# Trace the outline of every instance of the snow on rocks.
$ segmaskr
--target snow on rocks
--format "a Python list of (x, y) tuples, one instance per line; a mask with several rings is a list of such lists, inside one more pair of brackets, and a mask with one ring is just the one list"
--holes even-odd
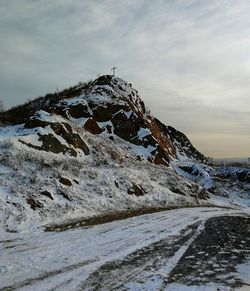
[[(58, 224), (123, 211), (191, 205), (206, 204), (206, 200), (197, 200), (195, 186), (179, 176), (171, 168), (155, 165), (147, 161), (147, 155), (154, 149), (148, 149), (148, 153), (138, 151), (139, 146), (133, 145), (138, 148), (131, 148), (131, 144), (119, 138), (112, 141), (105, 135), (94, 135), (83, 129), (76, 128), (63, 118), (56, 116), (43, 112), (36, 115), (30, 124), (28, 123), (19, 127), (9, 127), (9, 134), (4, 130), (5, 139), (2, 132), (0, 141), (1, 157), (1, 170), (0, 181), (1, 189), (0, 204), (5, 206), (0, 208), (2, 228), (7, 231), (27, 231), (45, 226), (49, 224)], [(80, 139), (85, 141), (88, 146), (89, 151), (88, 155), (77, 153), (77, 157), (60, 152), (56, 153), (52, 151), (37, 150), (36, 146), (41, 146), (36, 142), (32, 147), (33, 136), (51, 133), (64, 146), (70, 146), (66, 138), (53, 130), (58, 123), (64, 129), (71, 126), (72, 132), (78, 134)], [(138, 154), (146, 156), (143, 160), (138, 159)], [(9, 142), (6, 146), (6, 136), (10, 137)], [(178, 191), (175, 189), (178, 184)], [(40, 123), (40, 128), (36, 126)]]
[(23, 135), (18, 140), (27, 146), (31, 147), (35, 149), (40, 150), (56, 153), (61, 153), (70, 155), (75, 157), (79, 154), (89, 155), (89, 149), (87, 145), (80, 136), (74, 129), (70, 123), (66, 120), (58, 116), (54, 116), (44, 111), (38, 111), (35, 115), (31, 117), (29, 121), (26, 122), (24, 126)]
[[(2, 228), (8, 231), (20, 231), (49, 224), (55, 224), (118, 212), (150, 208), (162, 208), (175, 206), (200, 205), (208, 203), (209, 194), (206, 189), (211, 190), (211, 180), (207, 166), (194, 162), (205, 158), (191, 144), (184, 134), (164, 125), (146, 111), (145, 106), (138, 93), (130, 84), (116, 77), (107, 75), (85, 84), (81, 84), (58, 93), (48, 95), (0, 114), (0, 121), (6, 125), (0, 128), (0, 149), (1, 168), (0, 182), (1, 191), (0, 199), (1, 205)], [(178, 164), (180, 155), (191, 165), (192, 172), (186, 171), (186, 165)], [(62, 177), (71, 182), (60, 183)]]
[(250, 186), (249, 181), (250, 173), (249, 169), (245, 168), (227, 167), (229, 168), (221, 167), (217, 167), (213, 168), (205, 164), (199, 163), (193, 161), (187, 160), (174, 160), (171, 164), (177, 173), (183, 177), (189, 179), (189, 180), (198, 184), (197, 192), (203, 192), (205, 188), (208, 194), (209, 192), (210, 201), (218, 205), (222, 205), (244, 207), (250, 207)]

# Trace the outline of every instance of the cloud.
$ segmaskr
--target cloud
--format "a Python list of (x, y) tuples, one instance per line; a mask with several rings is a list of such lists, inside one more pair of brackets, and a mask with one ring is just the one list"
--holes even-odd
[[(118, 75), (132, 82), (153, 112), (165, 123), (174, 125), (190, 134), (211, 133), (232, 135), (232, 140), (237, 135), (249, 135), (248, 125), (250, 120), (249, 114), (250, 76), (250, 42), (249, 38), (250, 28), (250, 3), (246, 0), (233, 1), (217, 0), (184, 0), (157, 0), (153, 1), (139, 0), (118, 1), (112, 0), (99, 1), (63, 0), (36, 0), (2, 0), (0, 16), (0, 74), (1, 96), (7, 107), (22, 102), (26, 99), (55, 90), (57, 82), (63, 88), (83, 80), (94, 78), (98, 74), (110, 73), (110, 68), (114, 65), (118, 65)], [(232, 155), (239, 150), (232, 145)], [(210, 144), (203, 150), (209, 154)]]

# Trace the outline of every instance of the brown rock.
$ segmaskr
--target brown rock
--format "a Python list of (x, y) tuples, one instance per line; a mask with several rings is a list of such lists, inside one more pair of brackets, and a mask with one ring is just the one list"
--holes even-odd
[(39, 140), (42, 141), (43, 145), (40, 147), (41, 146), (36, 146), (32, 144), (24, 142), (25, 141), (19, 140), (19, 141), (24, 144), (30, 147), (35, 149), (47, 151), (47, 152), (60, 153), (66, 154), (67, 153), (72, 156), (76, 157), (77, 156), (77, 152), (73, 149), (68, 147), (67, 146), (60, 143), (60, 142), (54, 135), (50, 134), (46, 135), (42, 135), (38, 134), (39, 136)]
[(85, 118), (90, 117), (90, 112), (89, 114), (87, 105), (81, 104), (81, 103), (74, 106), (71, 106), (69, 110), (68, 111), (70, 115), (74, 118), (78, 118), (85, 117)]
[(143, 187), (139, 185), (139, 186), (135, 184), (133, 184), (132, 187), (127, 190), (127, 192), (129, 195), (142, 196), (146, 194), (147, 192), (146, 193), (145, 189), (141, 188)]
[(54, 200), (53, 196), (52, 195), (49, 191), (45, 190), (46, 191), (42, 191), (41, 194), (45, 196), (46, 196), (52, 200)]
[(94, 116), (96, 120), (96, 121), (101, 122), (109, 121), (110, 120), (112, 116), (112, 112), (109, 110), (108, 106), (96, 106), (96, 107), (92, 109)]
[(113, 77), (112, 75), (105, 75), (101, 76), (97, 79), (95, 81), (95, 85), (105, 85), (110, 84), (111, 81)]
[(25, 128), (31, 128), (40, 127), (44, 128), (50, 124), (49, 122), (43, 121), (40, 120), (35, 118), (32, 118), (25, 123)]
[(36, 200), (32, 197), (28, 197), (26, 201), (27, 201), (28, 205), (29, 203), (31, 207), (31, 209), (36, 210), (38, 207), (38, 209), (43, 207), (43, 204), (37, 200)]
[(90, 118), (85, 122), (84, 127), (87, 131), (88, 131), (93, 134), (99, 134), (103, 132), (103, 129), (100, 128), (95, 119), (96, 118)]
[(60, 177), (59, 181), (62, 185), (63, 184), (67, 186), (71, 186), (72, 184), (72, 182), (68, 179), (64, 177)]
[(135, 114), (131, 114), (130, 118), (127, 118), (126, 114), (122, 111), (114, 115), (111, 120), (114, 127), (114, 133), (118, 136), (125, 140), (130, 142), (136, 144), (140, 143), (136, 137), (137, 137), (138, 130), (139, 130), (142, 124), (142, 120), (136, 117)]
[(68, 144), (73, 146), (73, 148), (67, 146), (63, 144), (52, 134), (43, 135), (39, 134), (39, 139), (43, 144), (41, 147), (30, 144), (20, 140), (23, 143), (30, 147), (37, 149), (55, 153), (63, 153), (63, 154), (67, 153), (71, 155), (76, 157), (77, 153), (75, 149), (77, 148), (83, 151), (85, 155), (88, 155), (90, 152), (88, 147), (78, 134), (73, 132), (71, 125), (65, 122), (61, 123), (52, 123), (40, 120), (33, 117), (25, 123), (25, 127), (29, 128), (40, 127), (50, 126), (55, 133), (57, 135), (61, 136)]
[(168, 166), (169, 162), (168, 156), (166, 155), (165, 151), (163, 151), (158, 145), (157, 150), (154, 160), (154, 163), (158, 165), (161, 164), (167, 166)]
[(168, 166), (168, 162), (164, 159), (164, 157), (159, 154), (161, 153), (157, 153), (154, 159), (154, 163), (157, 165), (161, 165), (159, 164), (163, 165)]

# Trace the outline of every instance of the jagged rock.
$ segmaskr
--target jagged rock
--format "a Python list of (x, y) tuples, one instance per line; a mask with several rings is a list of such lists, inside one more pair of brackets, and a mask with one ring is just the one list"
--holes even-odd
[(130, 107), (122, 104), (116, 104), (108, 103), (104, 105), (95, 105), (97, 104), (91, 105), (91, 103), (90, 102), (90, 106), (91, 108), (93, 113), (93, 117), (99, 122), (103, 122), (111, 120), (112, 116), (114, 116), (117, 112), (122, 111), (126, 112), (130, 111)]
[(97, 122), (96, 123), (96, 119), (91, 117), (92, 118), (90, 118), (85, 122), (84, 127), (86, 130), (93, 134), (99, 134), (103, 132), (105, 130), (101, 128), (100, 128)]
[(189, 174), (191, 174), (195, 176), (199, 175), (199, 171), (196, 169), (195, 171), (192, 166), (180, 166), (178, 167)]
[[(159, 155), (164, 157), (164, 160), (170, 161), (170, 157), (176, 157), (176, 150), (174, 146), (171, 142), (167, 135), (163, 132), (161, 128), (157, 122), (157, 119), (152, 117), (153, 116), (147, 116), (147, 124), (152, 134), (152, 135), (157, 142), (158, 146), (158, 150), (160, 149)], [(157, 154), (157, 152), (154, 153)]]
[(193, 146), (188, 138), (181, 132), (170, 126), (167, 126), (162, 123), (157, 119), (155, 118), (156, 123), (160, 126), (161, 129), (164, 133), (169, 139), (176, 148), (180, 154), (182, 154), (192, 159), (197, 160), (204, 162), (206, 161), (206, 157), (202, 154), (196, 149)]
[(108, 105), (110, 104), (103, 106), (97, 106), (92, 109), (94, 117), (95, 117), (96, 121), (101, 122), (109, 121), (111, 119), (112, 115), (112, 113)]
[(168, 157), (162, 149), (158, 146), (154, 160), (154, 163), (158, 165), (162, 164), (163, 165), (167, 166), (169, 163), (169, 159)]
[(52, 123), (38, 119), (34, 117), (32, 117), (28, 120), (27, 120), (24, 126), (26, 128), (33, 128), (40, 127), (44, 128)]
[[(78, 155), (76, 149), (80, 149), (85, 155), (89, 155), (90, 152), (88, 147), (82, 139), (79, 134), (74, 132), (70, 124), (66, 122), (55, 122), (45, 121), (40, 119), (39, 114), (31, 117), (25, 124), (25, 128), (40, 128), (51, 127), (51, 133), (45, 134), (38, 132), (37, 134), (39, 138), (38, 140), (42, 142), (42, 146), (35, 145), (31, 143), (21, 139), (18, 140), (26, 145), (35, 149), (42, 150), (55, 153), (59, 153), (68, 154), (75, 157)], [(58, 136), (64, 139), (66, 144), (63, 143), (59, 140)], [(69, 146), (65, 145), (68, 144)]]
[(174, 193), (180, 194), (181, 195), (186, 196), (186, 192), (185, 194), (179, 187), (170, 187), (170, 190)]
[(34, 198), (32, 197), (28, 197), (26, 201), (27, 201), (28, 205), (29, 203), (31, 208), (32, 209), (34, 210), (39, 209), (43, 207), (43, 204)]
[(73, 106), (72, 106), (68, 109), (68, 113), (74, 118), (79, 118), (83, 117), (87, 118), (91, 116), (91, 115), (88, 110), (88, 106), (81, 103), (78, 104)]
[(43, 195), (51, 199), (51, 200), (55, 200), (54, 199), (52, 195), (49, 191), (45, 190), (46, 191), (42, 191), (41, 194), (42, 195)]
[(209, 197), (209, 193), (203, 188), (202, 187), (198, 193), (197, 197), (203, 200), (207, 200)]
[[(73, 131), (70, 125), (66, 123), (58, 124), (60, 123), (53, 123), (51, 126), (54, 131), (57, 135), (59, 135), (65, 139), (67, 143), (71, 145), (75, 148), (80, 149), (84, 152), (85, 155), (89, 155), (90, 152), (88, 147), (84, 141), (81, 138), (78, 133), (73, 133)], [(67, 130), (64, 129), (66, 128)]]
[(145, 127), (143, 120), (139, 119), (136, 115), (132, 113), (130, 117), (127, 117), (127, 116), (124, 111), (120, 111), (112, 117), (111, 121), (114, 127), (114, 133), (118, 136), (125, 140), (135, 144), (138, 144), (137, 134), (140, 128), (141, 127)]
[(232, 181), (239, 181), (245, 183), (250, 183), (250, 170), (246, 169), (234, 168), (233, 169), (229, 168), (224, 169), (224, 167), (220, 170), (214, 171), (213, 176), (214, 174), (214, 177), (222, 179), (228, 179)]
[(142, 196), (146, 194), (147, 193), (145, 189), (143, 189), (143, 187), (139, 185), (139, 186), (135, 184), (133, 184), (132, 187), (127, 190), (127, 192), (129, 195)]
[(93, 84), (98, 85), (105, 85), (110, 84), (110, 83), (112, 80), (112, 75), (104, 75), (102, 76), (101, 76), (93, 82), (95, 83)]
[(239, 181), (243, 182), (250, 183), (250, 170), (243, 170), (238, 173), (238, 177)]
[(77, 156), (77, 152), (72, 148), (70, 148), (65, 145), (61, 144), (61, 143), (54, 135), (50, 134), (46, 135), (42, 135), (38, 134), (39, 138), (39, 141), (42, 141), (42, 146), (37, 146), (30, 143), (26, 143), (26, 142), (20, 139), (18, 140), (22, 143), (32, 148), (39, 150), (43, 150), (48, 152), (52, 152), (57, 154), (59, 153), (68, 154), (75, 157)]
[(124, 157), (122, 157), (120, 153), (116, 151), (112, 150), (109, 151), (109, 152), (111, 159), (118, 162), (118, 163), (122, 163), (124, 159)]

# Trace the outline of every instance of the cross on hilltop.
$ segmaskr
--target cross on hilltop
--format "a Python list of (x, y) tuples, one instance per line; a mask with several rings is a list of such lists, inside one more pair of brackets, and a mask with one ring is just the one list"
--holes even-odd
[(118, 67), (114, 67), (111, 69), (113, 72), (113, 76), (115, 76), (115, 71), (117, 68)]

